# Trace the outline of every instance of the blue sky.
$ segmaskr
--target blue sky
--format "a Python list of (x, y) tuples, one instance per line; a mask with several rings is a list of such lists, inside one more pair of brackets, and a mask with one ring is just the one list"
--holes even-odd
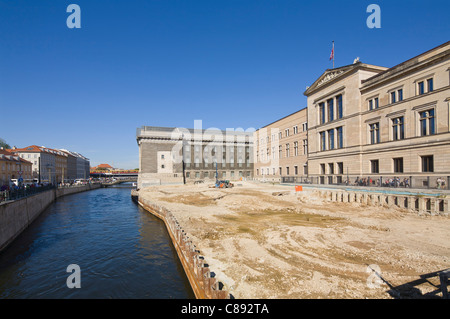
[[(135, 0), (131, 1), (81, 0), (29, 0), (0, 0), (0, 137), (20, 148), (33, 144), (56, 148), (65, 148), (79, 152), (91, 159), (91, 164), (109, 163), (122, 168), (138, 168), (138, 149), (135, 138), (136, 128), (143, 125), (181, 127), (193, 127), (195, 120), (203, 120), (203, 128), (258, 128), (307, 106), (304, 89), (333, 64), (329, 60), (332, 41), (335, 40), (335, 67), (351, 64), (356, 57), (366, 63), (391, 67), (450, 40), (449, 0), (413, 1), (400, 0), (390, 1), (208, 0)], [(81, 29), (68, 29), (66, 7), (73, 2), (81, 7)], [(381, 7), (381, 29), (368, 29), (366, 7), (373, 2)]]

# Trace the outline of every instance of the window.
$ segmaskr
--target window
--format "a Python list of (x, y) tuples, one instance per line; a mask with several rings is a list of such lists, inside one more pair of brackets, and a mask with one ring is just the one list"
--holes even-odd
[(338, 95), (336, 98), (337, 102), (337, 118), (339, 119), (343, 118), (343, 104), (342, 95)]
[(325, 122), (325, 103), (320, 103), (319, 106), (319, 112), (320, 124), (324, 124)]
[(394, 91), (395, 92), (391, 92), (391, 103), (396, 103), (396, 92)]
[(420, 119), (420, 136), (432, 135), (435, 134), (435, 112), (434, 108), (429, 110), (425, 111), (419, 113)]
[(282, 175), (282, 167), (279, 167), (279, 173), (281, 177)]
[(282, 147), (280, 144), (279, 149), (279, 157), (281, 160), (282, 156)]
[(334, 174), (334, 163), (330, 163), (328, 164), (329, 168), (329, 174), (332, 175)]
[(165, 165), (161, 165), (161, 169), (164, 169), (165, 167)]
[(320, 164), (321, 170), (321, 174), (324, 175), (325, 173), (325, 164)]
[(286, 129), (285, 132), (285, 136), (288, 137), (289, 135), (289, 129)]
[(422, 81), (418, 83), (418, 94), (421, 95), (425, 93), (425, 89), (424, 82)]
[(294, 156), (298, 156), (299, 155), (298, 152), (298, 142), (294, 142)]
[(369, 125), (370, 131), (370, 143), (372, 144), (376, 144), (380, 142), (380, 136), (379, 127), (379, 123), (374, 123)]
[(403, 173), (403, 158), (395, 158), (393, 159), (394, 165), (394, 173)]
[(286, 175), (289, 176), (289, 167), (286, 167)]
[(379, 160), (371, 160), (371, 172), (374, 173), (379, 173)]
[(403, 99), (403, 89), (400, 89), (397, 91), (398, 95), (398, 101), (402, 101)]
[(374, 99), (369, 100), (369, 110), (371, 110), (379, 108), (379, 101), (378, 97), (376, 98), (372, 98)]
[(293, 129), (293, 133), (296, 134), (298, 133), (298, 126), (294, 126)]
[(423, 156), (421, 157), (422, 163), (422, 172), (434, 172), (433, 156), (432, 155), (430, 156)]
[(328, 121), (333, 121), (334, 119), (334, 101), (333, 99), (329, 99), (327, 102), (328, 110)]
[(321, 151), (325, 151), (326, 149), (326, 139), (325, 132), (321, 132), (320, 135), (320, 149)]
[(298, 175), (298, 166), (294, 166), (294, 174), (297, 175)]
[(405, 138), (404, 131), (404, 117), (400, 117), (392, 120), (393, 124), (392, 123), (393, 133), (393, 139), (394, 141), (399, 140), (401, 140)]
[(286, 157), (290, 157), (290, 144), (286, 144)]
[(337, 133), (337, 147), (338, 149), (342, 149), (343, 147), (343, 129), (342, 127), (339, 127), (336, 129)]
[(433, 87), (433, 78), (431, 78), (427, 80), (428, 92), (432, 92), (434, 88)]
[(307, 123), (303, 123), (302, 126), (303, 132), (307, 131), (308, 127), (307, 128)]
[(282, 132), (279, 132), (279, 138), (281, 141), (282, 137)]
[(330, 150), (333, 150), (335, 148), (334, 145), (334, 129), (332, 129), (328, 131), (328, 145)]
[(339, 174), (344, 174), (344, 169), (343, 164), (344, 163), (341, 162), (337, 163), (338, 173)]
[(303, 155), (307, 155), (308, 151), (308, 142), (306, 138), (304, 141), (303, 139)]

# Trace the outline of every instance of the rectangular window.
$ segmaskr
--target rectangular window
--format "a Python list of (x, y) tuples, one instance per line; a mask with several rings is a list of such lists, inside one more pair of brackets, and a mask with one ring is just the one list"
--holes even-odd
[(339, 119), (343, 118), (343, 102), (342, 95), (338, 95), (336, 98), (337, 102), (337, 118)]
[(424, 82), (422, 81), (418, 83), (418, 94), (421, 95), (425, 93), (425, 91)]
[(299, 155), (298, 152), (298, 142), (294, 142), (294, 156), (298, 156)]
[(344, 174), (344, 167), (342, 162), (338, 162), (340, 163), (337, 163), (338, 173), (339, 174)]
[(330, 163), (328, 164), (329, 168), (329, 175), (333, 175), (334, 173), (334, 163)]
[(394, 165), (394, 173), (403, 173), (403, 158), (395, 158), (393, 159)]
[(298, 133), (298, 126), (294, 126), (293, 129), (293, 133), (296, 134)]
[(424, 111), (419, 113), (420, 117), (420, 135), (422, 136), (431, 135), (435, 134), (435, 113), (434, 109), (429, 109), (431, 110)]
[(422, 163), (422, 172), (434, 172), (434, 168), (433, 157), (432, 155), (430, 156), (423, 156), (421, 157)]
[(404, 90), (400, 89), (398, 91), (398, 101), (402, 101), (403, 99), (403, 91)]
[(378, 109), (379, 107), (379, 100), (380, 99), (376, 98), (375, 97), (374, 102), (375, 109)]
[(393, 127), (393, 140), (401, 140), (405, 138), (404, 131), (404, 117), (401, 117), (393, 119), (392, 129)]
[(308, 142), (306, 138), (304, 141), (303, 139), (303, 155), (307, 155), (308, 151)]
[(289, 167), (286, 167), (286, 175), (289, 176)]
[(325, 164), (320, 164), (321, 170), (321, 174), (324, 175), (325, 173)]
[(319, 106), (319, 112), (320, 124), (324, 124), (325, 122), (325, 103), (320, 103)]
[(433, 85), (433, 78), (431, 78), (427, 80), (428, 92), (432, 92), (434, 90)]
[(334, 101), (335, 100), (331, 99), (327, 101), (328, 111), (328, 121), (333, 121), (334, 119)]
[(370, 132), (370, 143), (372, 144), (376, 144), (380, 142), (380, 136), (379, 127), (379, 123), (369, 124)]
[(280, 144), (279, 149), (279, 159), (283, 158), (282, 157), (282, 147)]
[(394, 91), (395, 92), (391, 92), (391, 103), (396, 103), (396, 92)]
[(338, 149), (342, 149), (343, 147), (343, 129), (342, 127), (339, 127), (336, 129), (337, 133), (337, 147)]
[(286, 157), (290, 157), (290, 144), (286, 144)]
[(375, 174), (379, 173), (379, 160), (371, 160), (371, 173), (375, 173)]
[(325, 151), (326, 149), (326, 136), (325, 132), (321, 132), (320, 135), (320, 149), (321, 151)]
[(373, 100), (369, 100), (369, 110), (373, 110)]
[(329, 149), (332, 150), (335, 148), (334, 145), (334, 129), (332, 129), (328, 131), (328, 141)]
[(294, 166), (294, 174), (297, 175), (298, 175), (298, 166)]

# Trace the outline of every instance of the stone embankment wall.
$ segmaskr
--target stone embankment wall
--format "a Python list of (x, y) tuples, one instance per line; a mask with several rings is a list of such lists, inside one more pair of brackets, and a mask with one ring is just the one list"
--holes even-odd
[(89, 190), (99, 188), (100, 184), (92, 184), (94, 185), (89, 185), (45, 191), (25, 198), (0, 204), (0, 252), (4, 249), (20, 234), (53, 202), (59, 197)]
[(165, 208), (140, 197), (137, 191), (133, 190), (131, 196), (138, 204), (146, 210), (162, 220), (165, 224), (179, 258), (195, 295), (197, 299), (230, 299), (231, 295), (225, 290), (223, 290), (223, 284), (213, 277), (211, 277), (211, 271), (204, 257), (200, 255), (200, 251), (196, 250), (196, 246), (194, 245), (171, 212)]
[(416, 195), (376, 193), (338, 190), (326, 190), (320, 192), (324, 197), (330, 201), (335, 202), (352, 202), (375, 206), (396, 207), (406, 209), (422, 214), (438, 215), (449, 216), (450, 210), (450, 196), (442, 195)]

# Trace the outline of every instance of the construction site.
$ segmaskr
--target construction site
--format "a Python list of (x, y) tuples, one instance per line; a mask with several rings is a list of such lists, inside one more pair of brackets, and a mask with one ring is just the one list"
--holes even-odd
[(307, 189), (298, 192), (291, 186), (286, 186), (247, 182), (240, 182), (229, 188), (220, 188), (207, 184), (162, 186), (149, 187), (139, 191), (139, 198), (146, 199), (170, 211), (196, 247), (207, 260), (214, 277), (220, 280), (233, 297), (257, 299), (267, 298), (284, 299), (288, 298), (341, 299), (442, 298), (438, 274), (450, 266), (449, 214), (419, 214), (405, 208), (378, 206), (363, 203), (333, 202), (321, 190)]

